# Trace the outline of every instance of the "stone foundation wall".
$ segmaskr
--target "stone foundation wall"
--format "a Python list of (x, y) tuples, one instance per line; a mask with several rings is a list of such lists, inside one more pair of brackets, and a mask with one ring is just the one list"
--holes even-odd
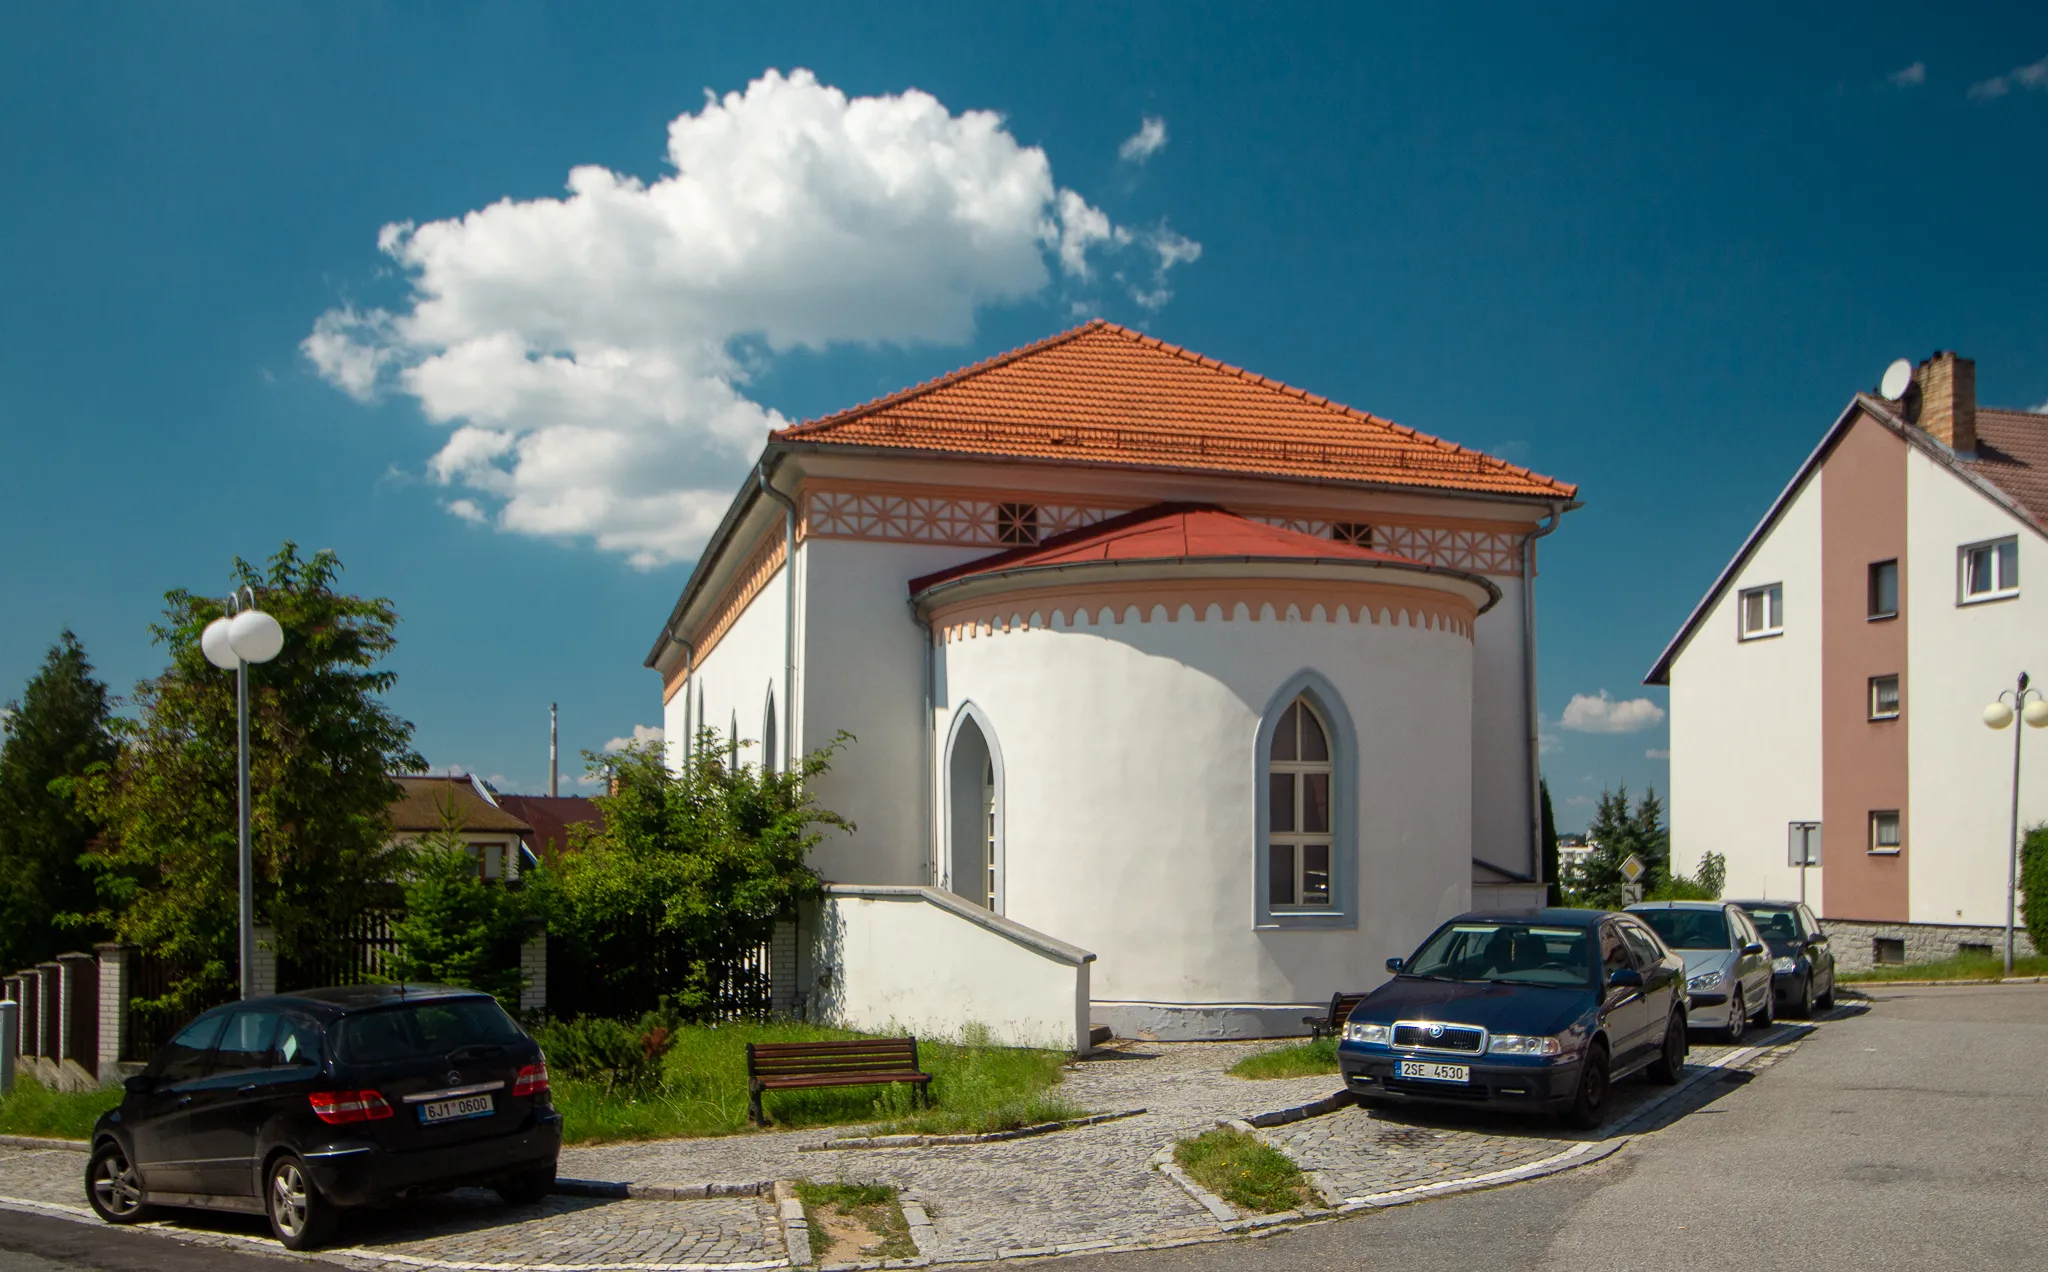
[[(2004, 946), (2003, 926), (1918, 924), (1822, 919), (1822, 927), (1829, 934), (1830, 946), (1841, 972), (1865, 972), (1878, 965), (1876, 953), (1878, 939), (1897, 940), (1903, 943), (1903, 963), (1916, 964), (1941, 961), (1957, 956), (1964, 945), (1989, 946), (1994, 955), (2002, 957)], [(2023, 957), (2036, 953), (2023, 927), (2015, 929), (2015, 955)]]

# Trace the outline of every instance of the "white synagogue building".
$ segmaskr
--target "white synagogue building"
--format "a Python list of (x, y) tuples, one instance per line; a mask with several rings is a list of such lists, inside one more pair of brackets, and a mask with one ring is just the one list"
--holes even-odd
[(675, 763), (702, 726), (778, 768), (846, 731), (856, 737), (816, 786), (817, 799), (859, 827), (827, 838), (813, 859), (829, 888), (776, 957), (777, 999), (817, 1018), (945, 1036), (979, 1020), (1002, 1041), (1085, 1050), (1093, 1027), (1158, 1039), (1287, 1035), (1334, 993), (1368, 988), (1440, 920), (1474, 906), (1540, 904), (1533, 594), (1537, 543), (1575, 503), (1575, 487), (1099, 320), (892, 396), (774, 433), (701, 557), (646, 661), (663, 677), (666, 733)]

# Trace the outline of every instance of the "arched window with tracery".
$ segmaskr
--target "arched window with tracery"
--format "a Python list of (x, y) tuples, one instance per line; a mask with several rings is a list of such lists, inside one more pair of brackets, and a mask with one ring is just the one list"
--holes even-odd
[(1274, 728), (1268, 749), (1268, 898), (1272, 910), (1330, 910), (1332, 903), (1332, 872), (1335, 844), (1332, 813), (1333, 762), (1328, 727), (1304, 695), (1291, 702)]

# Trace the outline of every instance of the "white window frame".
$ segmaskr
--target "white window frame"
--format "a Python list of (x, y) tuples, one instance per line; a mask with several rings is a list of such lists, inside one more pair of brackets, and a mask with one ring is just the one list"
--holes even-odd
[[(1268, 787), (1269, 805), (1268, 838), (1269, 852), (1276, 857), (1284, 850), (1292, 859), (1292, 901), (1268, 899), (1275, 914), (1307, 913), (1316, 914), (1329, 913), (1334, 907), (1332, 867), (1335, 855), (1335, 830), (1328, 797), (1335, 783), (1335, 755), (1330, 726), (1306, 694), (1298, 696), (1288, 708), (1300, 707), (1321, 732), (1324, 739), (1325, 758), (1319, 761), (1298, 758), (1291, 761), (1273, 760), (1268, 749), (1267, 775), (1290, 777), (1294, 827), (1284, 830), (1272, 829), (1270, 822), (1272, 811), (1270, 780)], [(1306, 793), (1307, 779), (1318, 775), (1325, 779), (1325, 821), (1322, 830), (1311, 830), (1299, 824), (1308, 804)], [(1307, 850), (1318, 846), (1325, 851), (1324, 888), (1321, 900), (1307, 901)], [(1269, 872), (1269, 893), (1272, 886), (1272, 876)]]
[[(1868, 718), (1872, 721), (1883, 721), (1900, 719), (1903, 703), (1901, 679), (1897, 673), (1870, 677), (1869, 684)], [(1881, 708), (1879, 700), (1879, 685), (1887, 681), (1891, 682), (1893, 702), (1891, 709), (1887, 712)]]
[[(1872, 855), (1897, 855), (1903, 849), (1903, 818), (1901, 809), (1873, 810), (1869, 813), (1869, 843), (1868, 852)], [(1893, 829), (1893, 842), (1888, 844), (1881, 843), (1880, 828), (1887, 817)]]
[[(1743, 589), (1738, 594), (1737, 618), (1739, 641), (1763, 639), (1783, 635), (1784, 629), (1782, 582), (1777, 582)], [(1754, 596), (1765, 596), (1764, 625), (1753, 630), (1748, 625), (1749, 601)]]
[[(1254, 929), (1357, 929), (1361, 886), (1357, 834), (1361, 744), (1347, 710), (1334, 685), (1316, 671), (1304, 669), (1288, 679), (1268, 701), (1253, 741), (1254, 785), (1252, 879)], [(1270, 778), (1274, 770), (1270, 757), (1273, 736), (1289, 705), (1306, 698), (1324, 729), (1330, 757), (1330, 896), (1326, 906), (1274, 905), (1271, 898), (1271, 863), (1276, 835), (1271, 831)], [(1303, 835), (1281, 831), (1276, 838), (1282, 843), (1300, 843)], [(1283, 764), (1282, 771), (1299, 766)]]
[[(1900, 564), (1898, 558), (1870, 562), (1866, 572), (1866, 620), (1874, 622), (1898, 618), (1902, 601), (1901, 588)], [(1892, 607), (1887, 610), (1876, 609), (1876, 587), (1878, 572), (1886, 567), (1890, 569), (1892, 597)]]
[[(1958, 605), (1970, 605), (2013, 598), (2019, 594), (2018, 539), (2015, 535), (1963, 545), (1958, 550)], [(1971, 559), (1976, 553), (1989, 553), (1994, 585), (1988, 590), (1973, 593), (1970, 589)], [(2010, 556), (2000, 550), (2009, 545), (2013, 548)]]

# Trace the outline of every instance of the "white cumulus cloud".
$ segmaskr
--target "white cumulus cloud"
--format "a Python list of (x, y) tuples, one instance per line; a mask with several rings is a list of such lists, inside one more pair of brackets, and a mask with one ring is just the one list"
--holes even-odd
[(1118, 153), (1121, 160), (1129, 163), (1142, 164), (1166, 146), (1169, 139), (1164, 119), (1156, 116), (1143, 116), (1139, 130), (1121, 143)]
[(1652, 760), (1669, 761), (1671, 754), (1669, 749), (1657, 748), (1646, 749), (1645, 757)]
[(631, 746), (660, 745), (664, 740), (664, 731), (661, 727), (635, 724), (630, 735), (611, 738), (602, 749), (607, 753), (617, 753)]
[(1926, 79), (1926, 67), (1924, 62), (1917, 61), (1887, 76), (1890, 83), (1898, 87), (1914, 87), (1924, 84)]
[(648, 568), (691, 556), (716, 525), (742, 468), (783, 416), (747, 396), (750, 374), (778, 354), (841, 344), (965, 342), (979, 310), (1093, 282), (1097, 257), (1142, 249), (1146, 266), (1126, 288), (1156, 309), (1169, 270), (1195, 259), (1201, 247), (1164, 227), (1127, 231), (1077, 193), (1057, 186), (1045, 151), (1019, 143), (992, 111), (954, 112), (925, 92), (853, 98), (802, 71), (772, 72), (669, 123), (665, 174), (651, 181), (592, 165), (570, 170), (566, 196), (502, 200), (454, 219), (384, 226), (377, 247), (400, 268), (408, 294), (394, 309), (342, 304), (319, 316), (300, 348), (321, 376), (360, 401), (396, 389), (450, 434), (426, 472), (450, 491), (449, 512), (517, 533), (591, 541)]
[(1968, 88), (1968, 97), (1978, 100), (1989, 100), (2008, 96), (2015, 88), (2039, 91), (2048, 90), (2048, 55), (2038, 61), (2018, 67), (2008, 73), (1977, 82)]
[(1562, 715), (1560, 723), (1564, 729), (1593, 733), (1623, 733), (1636, 732), (1656, 726), (1665, 719), (1665, 711), (1647, 698), (1615, 700), (1604, 689), (1597, 694), (1580, 694), (1572, 696)]

